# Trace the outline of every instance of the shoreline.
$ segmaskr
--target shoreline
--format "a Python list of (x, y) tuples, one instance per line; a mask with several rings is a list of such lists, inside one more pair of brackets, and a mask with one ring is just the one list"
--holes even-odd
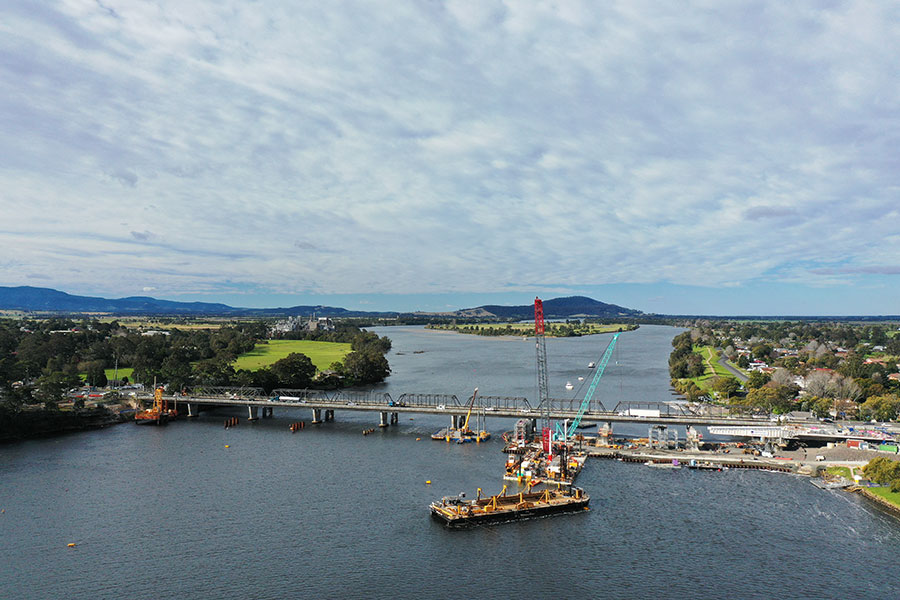
[(130, 415), (121, 411), (115, 411), (105, 407), (93, 407), (77, 411), (28, 410), (0, 416), (0, 444), (51, 437), (63, 434), (100, 429), (126, 422), (131, 420)]

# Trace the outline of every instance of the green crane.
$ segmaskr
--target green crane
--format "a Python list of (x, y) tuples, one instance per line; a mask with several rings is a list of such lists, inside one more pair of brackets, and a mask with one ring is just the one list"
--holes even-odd
[(558, 422), (557, 425), (557, 438), (562, 437), (562, 439), (567, 439), (573, 436), (585, 413), (590, 404), (592, 398), (599, 382), (610, 359), (613, 349), (620, 334), (616, 332), (607, 347), (599, 364), (597, 365), (595, 374), (587, 391), (575, 418), (567, 430), (560, 430)]

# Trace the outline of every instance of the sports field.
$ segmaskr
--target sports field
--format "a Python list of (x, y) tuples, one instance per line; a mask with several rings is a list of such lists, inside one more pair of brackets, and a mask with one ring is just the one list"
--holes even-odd
[(235, 370), (244, 369), (252, 371), (265, 367), (293, 353), (301, 353), (307, 355), (318, 370), (326, 370), (333, 362), (341, 360), (351, 351), (351, 344), (302, 340), (271, 340), (266, 343), (258, 344), (253, 350), (238, 357), (232, 364)]

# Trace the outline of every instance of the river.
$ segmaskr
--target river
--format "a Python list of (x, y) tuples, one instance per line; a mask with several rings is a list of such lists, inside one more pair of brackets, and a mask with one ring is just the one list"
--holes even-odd
[[(290, 434), (287, 425), (310, 414), (277, 410), (274, 418), (223, 429), (224, 411), (158, 428), (131, 425), (0, 446), (0, 598), (317, 598), (604, 597), (803, 598), (896, 597), (894, 558), (900, 550), (900, 522), (852, 494), (816, 489), (804, 478), (783, 474), (734, 470), (725, 472), (663, 471), (614, 461), (590, 460), (578, 482), (592, 497), (590, 512), (460, 531), (448, 531), (430, 519), (426, 505), (441, 495), (499, 491), (504, 460), (498, 435), (484, 445), (433, 443), (427, 436), (447, 418), (401, 415), (400, 425), (363, 437), (360, 430), (376, 425), (377, 414), (336, 413), (337, 421)], [(395, 342), (389, 358), (394, 373), (381, 388), (396, 398), (402, 392), (453, 393), (463, 401), (477, 385), (481, 394), (535, 397), (534, 343), (516, 338), (486, 338), (403, 327), (377, 329)], [(597, 392), (602, 403), (671, 399), (666, 362), (675, 328), (647, 326), (622, 335)], [(586, 363), (600, 359), (610, 335), (548, 340), (551, 396), (562, 397), (591, 377)], [(497, 435), (511, 423), (489, 419), (487, 428)]]

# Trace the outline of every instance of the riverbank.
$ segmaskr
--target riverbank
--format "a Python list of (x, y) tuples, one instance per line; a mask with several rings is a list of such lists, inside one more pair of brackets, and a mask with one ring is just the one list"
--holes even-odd
[(43, 409), (23, 410), (16, 413), (0, 412), (0, 443), (4, 443), (80, 431), (93, 430), (128, 421), (133, 419), (133, 412), (111, 410), (105, 407), (99, 406), (77, 410), (47, 410)]
[[(534, 336), (534, 324), (529, 322), (525, 323), (517, 322), (515, 323), (444, 324), (430, 324), (425, 326), (426, 329), (438, 331), (450, 331), (458, 333), (490, 337), (507, 336)], [(616, 332), (633, 331), (640, 327), (636, 324), (559, 323), (555, 322), (547, 322), (544, 336), (558, 338), (577, 337)]]
[(889, 488), (880, 487), (874, 488), (868, 488), (859, 486), (855, 486), (848, 490), (859, 494), (876, 503), (880, 506), (886, 509), (896, 516), (900, 518), (900, 504), (890, 499), (891, 496), (895, 497), (899, 494), (892, 493)]

